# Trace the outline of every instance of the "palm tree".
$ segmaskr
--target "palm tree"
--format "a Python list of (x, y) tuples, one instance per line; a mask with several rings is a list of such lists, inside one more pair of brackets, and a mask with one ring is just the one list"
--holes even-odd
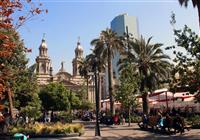
[(90, 77), (88, 73), (92, 70), (91, 69), (90, 65), (87, 60), (87, 56), (84, 60), (83, 58), (83, 61), (80, 61), (79, 64), (80, 64), (78, 68), (79, 70), (79, 74), (86, 79), (87, 89), (87, 97), (89, 93), (89, 79)]
[(126, 68), (129, 63), (133, 64), (136, 68), (136, 72), (139, 74), (140, 78), (140, 92), (142, 93), (143, 107), (143, 112), (147, 114), (148, 112), (148, 91), (152, 91), (158, 85), (160, 80), (164, 79), (168, 76), (168, 72), (170, 72), (170, 63), (166, 60), (169, 60), (169, 56), (165, 55), (161, 49), (162, 44), (156, 43), (158, 44), (150, 44), (152, 37), (149, 38), (147, 42), (145, 40), (142, 36), (140, 40), (133, 41), (129, 43), (130, 51), (126, 52), (125, 56), (123, 58), (119, 63), (120, 67), (119, 70), (122, 70)]
[[(198, 0), (192, 0), (193, 6), (194, 7), (196, 7), (197, 5), (199, 19), (199, 27), (200, 25), (200, 1)], [(186, 8), (188, 5), (188, 1), (190, 0), (179, 0), (179, 2), (182, 7), (183, 4)]]
[[(98, 47), (95, 47), (92, 51), (92, 53), (88, 55), (87, 56), (86, 58), (88, 63), (90, 67), (90, 71), (93, 71), (94, 73), (94, 68), (90, 66), (93, 66), (94, 64), (94, 60), (97, 61), (96, 63), (97, 68), (96, 70), (98, 71), (97, 75), (98, 79), (97, 77), (98, 81), (98, 87), (99, 99), (101, 99), (101, 95), (102, 91), (101, 88), (101, 78), (100, 73), (104, 73), (105, 71), (105, 59), (101, 59), (100, 54), (98, 51)], [(99, 100), (99, 108), (100, 106), (101, 100)], [(99, 109), (100, 111), (100, 108)]]
[(95, 46), (96, 47), (95, 50), (96, 50), (99, 55), (100, 53), (100, 58), (107, 61), (108, 69), (108, 87), (109, 91), (110, 105), (110, 110), (111, 114), (114, 114), (114, 108), (113, 91), (113, 72), (112, 63), (112, 59), (116, 50), (117, 51), (119, 52), (122, 51), (123, 47), (123, 43), (121, 39), (116, 35), (118, 34), (114, 32), (110, 29), (106, 29), (106, 30), (101, 32), (100, 37), (100, 38), (95, 39), (91, 41), (91, 45)]

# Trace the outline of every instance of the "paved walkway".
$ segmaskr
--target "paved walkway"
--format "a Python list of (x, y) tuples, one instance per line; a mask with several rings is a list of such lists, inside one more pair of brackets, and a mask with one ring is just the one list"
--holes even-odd
[[(86, 131), (84, 135), (80, 137), (76, 137), (60, 138), (48, 138), (48, 140), (200, 140), (200, 129), (193, 129), (184, 133), (184, 134), (169, 135), (165, 135), (157, 134), (151, 132), (145, 131), (140, 130), (137, 124), (131, 124), (130, 128), (126, 125), (112, 126), (106, 127), (108, 126), (101, 126), (101, 137), (95, 137), (94, 124), (94, 123), (89, 122), (91, 123), (85, 123), (86, 127)], [(47, 140), (45, 139), (31, 139), (34, 140)]]

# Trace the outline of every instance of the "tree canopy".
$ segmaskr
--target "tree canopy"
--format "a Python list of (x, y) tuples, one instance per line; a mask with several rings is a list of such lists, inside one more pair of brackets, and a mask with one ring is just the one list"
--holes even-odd
[[(193, 5), (193, 7), (197, 7), (199, 19), (199, 28), (200, 26), (200, 1), (198, 0), (191, 0)], [(188, 7), (188, 4), (189, 0), (178, 0), (181, 6), (184, 5), (186, 7)]]
[(114, 89), (113, 84), (113, 76), (112, 59), (113, 57), (116, 52), (121, 52), (123, 49), (123, 44), (124, 46), (122, 39), (114, 32), (110, 29), (108, 29), (101, 31), (100, 36), (100, 37), (91, 41), (91, 45), (95, 46), (95, 51), (96, 49), (100, 56), (99, 58), (103, 60), (104, 63), (106, 59), (106, 63), (108, 66), (108, 88), (109, 92), (110, 106), (110, 110), (111, 114), (114, 114), (114, 101), (113, 97), (114, 93), (113, 94)]
[[(200, 43), (200, 37), (186, 25), (185, 25), (183, 29), (174, 29), (175, 41), (177, 45), (165, 48), (168, 49), (166, 50), (170, 49), (174, 50), (175, 57), (173, 61), (174, 61), (175, 64), (173, 70), (171, 82), (171, 90), (177, 90), (179, 86), (180, 88), (181, 86), (182, 90), (188, 91), (193, 94), (194, 93), (196, 93), (197, 101), (200, 101), (199, 99), (200, 87)], [(176, 48), (182, 48), (183, 52), (182, 50)]]
[(43, 109), (47, 110), (60, 111), (66, 110), (69, 109), (69, 101), (70, 91), (66, 89), (64, 85), (59, 83), (51, 83), (45, 86), (45, 87), (41, 89), (39, 96), (42, 102)]
[(137, 72), (140, 77), (140, 91), (142, 95), (143, 103), (143, 111), (148, 114), (148, 102), (147, 98), (148, 96), (148, 92), (150, 92), (158, 87), (160, 81), (161, 81), (167, 78), (167, 80), (169, 75), (170, 69), (169, 56), (165, 54), (161, 48), (163, 44), (158, 43), (152, 44), (150, 42), (152, 38), (150, 37), (147, 41), (142, 37), (139, 39), (133, 40), (129, 42), (129, 51), (128, 51), (124, 53), (124, 57), (119, 61), (120, 65), (120, 69), (126, 68), (126, 65), (130, 63), (131, 64), (135, 66), (135, 72)]
[[(1, 8), (0, 15), (0, 56), (1, 60), (0, 65), (0, 99), (4, 98), (4, 99), (9, 101), (10, 110), (11, 118), (13, 118), (12, 108), (13, 106), (12, 96), (14, 87), (13, 86), (13, 82), (15, 79), (17, 74), (20, 74), (21, 69), (25, 69), (21, 67), (24, 67), (28, 60), (24, 59), (23, 60), (23, 55), (18, 56), (18, 51), (26, 50), (26, 48), (22, 45), (22, 41), (18, 39), (19, 37), (17, 30), (20, 27), (26, 22), (30, 20), (33, 17), (45, 11), (47, 12), (47, 10), (45, 10), (41, 9), (41, 4), (39, 3), (36, 4), (30, 0), (20, 1), (22, 0), (1, 0), (0, 3), (0, 10)], [(15, 62), (20, 59), (20, 63), (18, 64)], [(16, 66), (17, 69), (13, 69), (15, 68), (12, 66)]]
[(129, 64), (121, 71), (120, 72), (120, 76), (119, 81), (120, 79), (120, 84), (118, 88), (117, 87), (115, 96), (116, 100), (120, 101), (124, 107), (128, 107), (133, 106), (137, 104), (137, 97), (139, 94), (139, 86), (140, 81), (139, 80), (139, 76), (135, 71), (135, 69), (133, 65)]

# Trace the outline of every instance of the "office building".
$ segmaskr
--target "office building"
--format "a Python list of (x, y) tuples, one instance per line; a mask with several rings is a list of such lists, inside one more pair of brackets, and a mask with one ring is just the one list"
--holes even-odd
[[(116, 32), (118, 36), (124, 36), (126, 32), (127, 35), (127, 30), (130, 38), (133, 38), (138, 39), (139, 37), (139, 33), (138, 22), (137, 17), (133, 16), (129, 16), (128, 14), (123, 14), (116, 16), (111, 22), (111, 29), (115, 32)], [(120, 56), (119, 52), (115, 52), (114, 55), (114, 57), (112, 61), (113, 69), (113, 75), (114, 81), (113, 79), (113, 84), (116, 85), (119, 83), (118, 79), (119, 77), (118, 68), (117, 64), (120, 58)], [(106, 82), (106, 93), (108, 94), (108, 80)], [(108, 76), (108, 73), (106, 69), (106, 76)], [(108, 95), (105, 95), (106, 98)], [(107, 79), (109, 78), (105, 78)]]
[(126, 29), (128, 28), (128, 33), (132, 35), (132, 37), (137, 38), (139, 37), (139, 35), (138, 22), (137, 17), (133, 16), (128, 16), (128, 14), (122, 14), (120, 15), (115, 17), (111, 22), (111, 29), (115, 32), (120, 36), (123, 36), (127, 31)]

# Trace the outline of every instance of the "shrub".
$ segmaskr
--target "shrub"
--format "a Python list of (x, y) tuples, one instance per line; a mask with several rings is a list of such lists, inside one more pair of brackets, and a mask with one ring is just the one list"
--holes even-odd
[(72, 114), (71, 114), (64, 112), (62, 112), (58, 114), (56, 120), (64, 123), (71, 123), (73, 119), (73, 118)]
[(196, 116), (187, 118), (187, 120), (188, 124), (192, 125), (193, 128), (197, 128), (200, 129), (200, 115), (194, 115)]
[(59, 123), (51, 124), (35, 123), (36, 124), (26, 126), (24, 127), (20, 126), (16, 127), (11, 127), (9, 131), (10, 134), (20, 133), (27, 134), (48, 134), (46, 135), (51, 134), (64, 134), (75, 133), (79, 133), (79, 135), (83, 134), (84, 132), (84, 126), (80, 124), (64, 124), (57, 122)]
[(141, 121), (141, 116), (132, 115), (130, 116), (131, 122), (132, 123), (137, 123)]
[(35, 129), (28, 128), (22, 127), (13, 127), (12, 129), (11, 127), (9, 133), (12, 135), (16, 134), (14, 133), (18, 133), (31, 134), (35, 134), (36, 133)]

